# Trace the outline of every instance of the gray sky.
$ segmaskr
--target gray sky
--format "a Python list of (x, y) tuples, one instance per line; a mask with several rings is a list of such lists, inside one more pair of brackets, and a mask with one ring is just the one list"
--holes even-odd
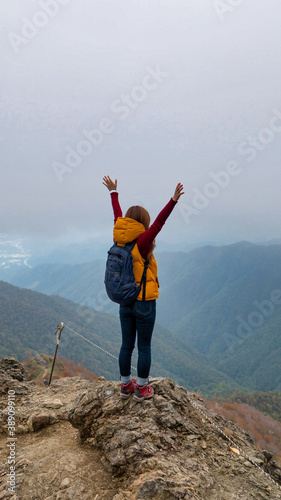
[(170, 197), (178, 180), (185, 184), (185, 193), (163, 231), (163, 238), (173, 242), (210, 240), (225, 243), (244, 239), (258, 241), (280, 238), (281, 132), (280, 0), (153, 0), (81, 0), (11, 0), (7, 2), (0, 2), (2, 79), (1, 86), (2, 145), (0, 234), (10, 238), (23, 237), (47, 238), (99, 236), (103, 238), (112, 229), (112, 215), (108, 192), (101, 183), (104, 173), (117, 178), (121, 204), (125, 208), (136, 203), (144, 205), (154, 218)]

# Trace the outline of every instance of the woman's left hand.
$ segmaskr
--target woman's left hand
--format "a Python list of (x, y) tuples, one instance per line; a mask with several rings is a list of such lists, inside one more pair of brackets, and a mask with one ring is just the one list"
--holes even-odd
[(183, 185), (184, 184), (178, 183), (176, 187), (175, 192), (172, 198), (176, 203), (183, 194), (184, 194), (183, 189), (184, 189)]

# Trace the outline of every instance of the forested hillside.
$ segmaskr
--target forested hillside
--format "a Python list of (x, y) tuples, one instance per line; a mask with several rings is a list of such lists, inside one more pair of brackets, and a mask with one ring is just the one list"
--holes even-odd
[[(105, 350), (117, 357), (119, 353), (121, 336), (119, 320), (112, 315), (83, 306), (57, 296), (49, 296), (33, 291), (18, 288), (0, 281), (0, 357), (12, 356), (22, 360), (38, 352), (44, 354), (53, 355), (55, 349), (56, 341), (54, 334), (57, 324), (62, 322)], [(151, 376), (169, 376), (190, 390), (200, 391), (204, 394), (224, 394), (241, 389), (241, 387), (219, 371), (208, 362), (205, 357), (170, 331), (156, 324), (153, 339), (153, 359)], [(68, 358), (77, 363), (82, 363), (98, 376), (102, 375), (109, 379), (119, 379), (118, 361), (86, 342), (65, 327), (63, 331), (59, 353), (64, 358)], [(136, 367), (136, 358), (132, 363)]]
[[(183, 256), (175, 264), (174, 281), (165, 285), (161, 291), (158, 310), (161, 321), (165, 320), (168, 327), (174, 322), (174, 330), (182, 339), (186, 340), (229, 376), (250, 390), (281, 390), (281, 334), (281, 245), (259, 246), (246, 243), (241, 243), (220, 248), (208, 247), (190, 252), (187, 258)], [(168, 263), (171, 259), (171, 255), (166, 255), (166, 265), (161, 266), (168, 272)], [(167, 313), (170, 309), (172, 317)], [(167, 274), (164, 281), (168, 280)]]
[(226, 397), (224, 395), (223, 399), (217, 398), (217, 402), (222, 402), (241, 403), (246, 404), (257, 409), (266, 415), (272, 416), (275, 420), (279, 420), (281, 422), (281, 391), (271, 391), (265, 392), (259, 391), (255, 391), (250, 393), (237, 393), (231, 394)]
[(14, 269), (2, 270), (0, 274), (3, 280), (20, 287), (29, 289), (51, 295), (59, 295), (75, 302), (82, 304), (101, 310), (105, 310), (117, 314), (118, 310), (116, 305), (109, 301), (105, 293), (104, 283), (105, 265), (105, 261), (100, 260), (96, 260), (88, 263), (76, 264), (76, 265), (57, 263), (47, 263), (39, 265), (33, 268), (22, 267), (18, 269)]
[(266, 415), (260, 411), (244, 403), (228, 402), (216, 402), (212, 401), (207, 403), (207, 406), (227, 419), (235, 423), (245, 430), (255, 441), (260, 449), (270, 450), (274, 454), (276, 459), (281, 463), (281, 423), (271, 417)]
[(281, 312), (270, 320), (268, 319), (266, 323), (258, 329), (253, 331), (249, 336), (229, 349), (225, 356), (217, 365), (222, 371), (235, 379), (238, 383), (242, 381), (245, 386), (252, 391), (271, 391), (276, 390), (281, 391), (281, 316)]
[[(225, 351), (272, 318), (281, 313), (281, 246), (260, 246), (243, 242), (223, 247), (204, 247), (182, 255), (167, 254), (162, 257), (159, 273), (162, 285), (158, 309), (159, 317), (170, 328), (172, 324), (174, 329), (182, 338), (188, 339), (198, 350), (204, 353), (211, 359), (217, 361)], [(265, 304), (266, 310), (262, 313), (263, 301), (272, 301), (272, 294), (278, 303)], [(279, 296), (275, 291), (279, 289)]]
[[(281, 337), (280, 333), (281, 319), (281, 245), (255, 245), (244, 241), (236, 244), (220, 247), (208, 246), (193, 250), (188, 253), (160, 253), (156, 250), (159, 271), (160, 295), (157, 304), (157, 322), (177, 334), (183, 341), (205, 356), (211, 364), (249, 390), (281, 390)], [(47, 264), (15, 273), (12, 278), (13, 284), (38, 290), (48, 294), (57, 294), (78, 302), (93, 306), (97, 310), (118, 314), (118, 306), (110, 302), (105, 293), (103, 280), (105, 261), (96, 261), (79, 265)]]

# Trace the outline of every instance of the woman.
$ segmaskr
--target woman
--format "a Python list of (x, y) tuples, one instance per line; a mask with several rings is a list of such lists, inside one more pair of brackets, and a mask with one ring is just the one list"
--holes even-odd
[[(121, 383), (121, 397), (126, 398), (134, 392), (133, 398), (138, 401), (153, 397), (153, 388), (148, 386), (151, 361), (151, 341), (156, 315), (156, 300), (159, 294), (159, 284), (157, 276), (157, 264), (153, 254), (156, 236), (160, 231), (179, 199), (184, 193), (182, 184), (178, 182), (173, 196), (150, 227), (150, 214), (141, 206), (133, 206), (128, 209), (124, 218), (118, 201), (117, 180), (113, 182), (109, 176), (104, 176), (103, 183), (110, 191), (114, 217), (114, 241), (119, 245), (123, 246), (128, 243), (136, 240), (136, 244), (132, 250), (134, 275), (137, 284), (140, 285), (144, 269), (145, 261), (149, 261), (146, 276), (146, 282), (142, 285), (141, 290), (136, 300), (128, 306), (120, 306), (120, 318), (122, 334), (122, 344), (119, 356), (119, 363)], [(137, 380), (132, 380), (131, 371), (131, 359), (137, 334), (138, 349)]]

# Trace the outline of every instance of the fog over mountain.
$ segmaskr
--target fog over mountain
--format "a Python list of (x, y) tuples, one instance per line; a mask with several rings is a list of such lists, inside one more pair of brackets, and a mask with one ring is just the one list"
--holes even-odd
[(280, 190), (281, 172), (279, 165), (281, 143), (280, 60), (279, 50), (281, 38), (279, 23), (281, 8), (280, 1), (249, 0), (240, 2), (199, 0), (157, 0), (153, 2), (85, 0), (81, 3), (68, 0), (13, 0), (1, 8), (2, 113), (1, 138), (2, 167), (0, 206), (1, 210), (0, 233), (4, 240), (80, 241), (89, 238), (105, 239), (111, 237), (112, 215), (109, 197), (100, 180), (105, 173), (117, 178), (121, 204), (124, 210), (131, 204), (143, 204), (154, 218), (173, 193), (176, 182), (183, 181), (186, 193), (163, 230), (163, 240), (178, 246), (205, 242), (224, 244), (246, 239), (255, 242), (280, 238)]

